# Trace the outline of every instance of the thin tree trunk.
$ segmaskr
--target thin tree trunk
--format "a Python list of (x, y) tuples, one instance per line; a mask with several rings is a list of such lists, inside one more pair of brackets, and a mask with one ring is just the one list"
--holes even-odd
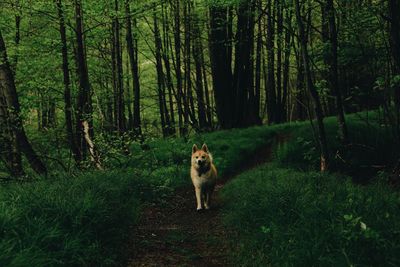
[(304, 71), (306, 79), (306, 85), (313, 99), (314, 105), (315, 114), (317, 118), (319, 143), (321, 154), (321, 162), (320, 166), (322, 171), (327, 171), (329, 164), (329, 158), (328, 149), (324, 125), (323, 120), (324, 119), (321, 104), (318, 93), (314, 85), (311, 72), (309, 54), (308, 55), (307, 38), (303, 19), (301, 15), (300, 6), (299, 0), (295, 0), (295, 9), (299, 35), (301, 48), (301, 52), (303, 63)]
[(123, 79), (122, 56), (122, 52), (120, 38), (120, 24), (118, 16), (119, 9), (119, 5), (118, 0), (115, 0), (114, 5), (115, 3), (115, 11), (116, 13), (113, 19), (113, 43), (114, 47), (115, 59), (116, 83), (116, 89), (115, 93), (116, 103), (116, 108), (115, 112), (116, 116), (116, 127), (119, 134), (122, 135), (126, 130), (125, 113), (124, 96)]
[(87, 62), (85, 51), (83, 22), (81, 0), (75, 0), (76, 40), (77, 45), (76, 52), (76, 59), (78, 79), (79, 83), (78, 92), (77, 104), (76, 127), (76, 133), (77, 143), (79, 147), (81, 152), (80, 154), (82, 158), (81, 160), (86, 159), (88, 148), (87, 138), (85, 138), (85, 134), (84, 123), (88, 122), (89, 128), (88, 132), (92, 141), (94, 136), (92, 121), (92, 104), (90, 91), (91, 91), (88, 73)]
[[(163, 45), (164, 49), (163, 50), (162, 57), (164, 62), (165, 70), (166, 85), (168, 90), (168, 101), (169, 105), (170, 123), (171, 125), (169, 130), (171, 135), (176, 135), (176, 126), (174, 106), (173, 96), (175, 91), (174, 88), (171, 71), (170, 58), (171, 48), (169, 34), (169, 26), (168, 8), (163, 5), (163, 11), (162, 9), (163, 18), (162, 16), (163, 22), (163, 40), (164, 44)], [(168, 107), (165, 108), (168, 109)]]
[(197, 101), (199, 124), (199, 129), (205, 129), (207, 126), (207, 120), (205, 108), (203, 87), (204, 89), (203, 81), (203, 77), (202, 64), (205, 64), (200, 60), (202, 60), (201, 56), (202, 52), (201, 37), (200, 27), (199, 25), (200, 21), (197, 15), (198, 14), (194, 14), (193, 25), (193, 34), (195, 37), (193, 44), (193, 56), (195, 64), (196, 82), (196, 89)]
[[(133, 117), (133, 127), (136, 132), (140, 135), (142, 134), (141, 127), (140, 101), (140, 88), (138, 60), (138, 49), (137, 45), (136, 32), (135, 33), (135, 38), (133, 38), (133, 34), (132, 27), (130, 12), (130, 6), (129, 4), (130, 0), (126, 0), (125, 3), (126, 27), (126, 38), (127, 46), (129, 57), (132, 76), (133, 82), (134, 94)], [(136, 19), (133, 19), (133, 24), (136, 31), (137, 27)]]
[(163, 71), (162, 58), (162, 53), (161, 40), (157, 17), (155, 10), (153, 16), (154, 28), (154, 32), (155, 44), (156, 48), (155, 50), (156, 66), (157, 76), (158, 96), (158, 100), (160, 116), (162, 131), (164, 137), (168, 136), (168, 127), (165, 106), (166, 108), (165, 101), (165, 79)]
[(290, 63), (291, 48), (292, 32), (291, 34), (292, 28), (291, 24), (292, 16), (292, 12), (288, 10), (286, 10), (286, 15), (285, 15), (287, 23), (287, 28), (285, 32), (285, 50), (284, 55), (283, 76), (283, 86), (282, 84), (283, 89), (282, 104), (281, 117), (283, 122), (287, 121), (288, 112), (287, 108), (288, 90), (289, 85)]
[(20, 163), (20, 156), (19, 151), (22, 151), (25, 155), (30, 165), (35, 172), (39, 174), (47, 174), (47, 169), (32, 147), (26, 135), (20, 115), (21, 112), (13, 74), (8, 59), (5, 45), (1, 31), (0, 32), (0, 97), (4, 99), (3, 101), (9, 111), (7, 115), (9, 120), (12, 124), (11, 130), (12, 134), (11, 138), (12, 144), (12, 154), (13, 156), (12, 163), (17, 169), (14, 174), (21, 175), (22, 166)]
[(276, 14), (277, 20), (277, 53), (276, 58), (277, 56), (276, 69), (276, 79), (277, 101), (277, 107), (276, 122), (280, 124), (283, 120), (282, 118), (283, 116), (284, 102), (283, 104), (282, 97), (283, 94), (282, 89), (282, 56), (283, 50), (282, 46), (283, 42), (283, 5), (282, 1), (278, 0), (276, 0), (275, 3), (275, 7), (277, 11), (277, 16)]
[(267, 41), (266, 45), (267, 53), (267, 84), (265, 89), (267, 98), (266, 105), (267, 112), (268, 118), (268, 123), (271, 124), (277, 122), (277, 104), (276, 95), (275, 72), (275, 51), (274, 47), (275, 33), (274, 27), (275, 15), (274, 8), (272, 4), (272, 0), (268, 0), (267, 7), (268, 16), (267, 19)]
[(184, 113), (182, 104), (183, 97), (183, 93), (181, 65), (181, 44), (180, 29), (181, 25), (180, 16), (180, 0), (175, 0), (175, 12), (174, 17), (175, 15), (174, 22), (175, 22), (174, 29), (174, 37), (175, 59), (175, 69), (176, 75), (177, 91), (176, 96), (178, 112), (178, 117), (179, 131), (181, 136), (186, 136), (187, 132), (187, 125), (183, 121), (183, 113)]
[[(258, 22), (257, 32), (256, 51), (255, 75), (255, 105), (254, 110), (256, 110), (258, 115), (260, 111), (261, 91), (261, 78), (262, 74), (261, 65), (261, 59), (263, 56), (262, 45), (263, 47), (262, 40), (263, 42), (262, 33), (262, 21), (261, 18)], [(260, 0), (258, 2), (258, 7), (260, 11), (262, 6), (262, 1)]]
[(335, 11), (334, 7), (333, 0), (327, 0), (327, 10), (329, 30), (330, 50), (328, 61), (329, 63), (329, 81), (330, 87), (335, 96), (336, 100), (336, 107), (340, 141), (341, 140), (344, 144), (348, 142), (348, 133), (347, 126), (345, 120), (343, 103), (341, 90), (339, 86), (338, 77), (338, 41), (336, 25), (335, 16)]

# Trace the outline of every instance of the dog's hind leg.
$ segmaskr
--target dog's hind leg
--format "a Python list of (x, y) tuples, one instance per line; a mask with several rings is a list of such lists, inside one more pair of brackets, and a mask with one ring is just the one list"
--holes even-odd
[(201, 188), (199, 187), (195, 187), (195, 191), (197, 204), (197, 211), (200, 211), (202, 208), (202, 199)]

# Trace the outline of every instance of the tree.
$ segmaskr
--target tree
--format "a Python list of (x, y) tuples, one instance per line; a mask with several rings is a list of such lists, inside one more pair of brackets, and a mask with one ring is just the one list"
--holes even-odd
[(310, 61), (307, 44), (308, 39), (305, 33), (304, 21), (301, 15), (301, 12), (299, 0), (295, 0), (295, 9), (297, 24), (298, 24), (299, 40), (301, 47), (301, 55), (303, 63), (306, 85), (307, 88), (313, 100), (314, 105), (314, 109), (317, 120), (318, 128), (318, 138), (321, 155), (320, 165), (321, 171), (327, 171), (329, 164), (329, 156), (324, 124), (323, 121), (323, 114), (321, 104), (318, 93), (315, 87), (312, 77), (310, 65)]
[(255, 1), (252, 0), (248, 1), (244, 1), (239, 4), (238, 10), (237, 31), (236, 36), (235, 59), (233, 81), (233, 86), (235, 99), (234, 126), (237, 127), (247, 127), (251, 125), (260, 124), (261, 120), (259, 116), (259, 111), (255, 109), (256, 107), (255, 98), (256, 100), (253, 83), (254, 79), (254, 71), (252, 59), (253, 58), (254, 38), (254, 25)]
[(231, 104), (235, 101), (232, 81), (233, 79), (231, 64), (232, 53), (231, 46), (231, 24), (229, 8), (221, 5), (210, 5), (210, 34), (209, 38), (211, 69), (216, 107), (216, 112), (220, 126), (225, 129), (234, 127), (234, 105)]
[(328, 19), (329, 37), (329, 47), (330, 49), (328, 58), (329, 72), (329, 84), (331, 90), (335, 96), (336, 102), (336, 108), (338, 124), (339, 134), (340, 140), (344, 143), (348, 143), (348, 133), (347, 126), (345, 120), (343, 103), (341, 90), (339, 86), (338, 79), (338, 46), (337, 27), (335, 17), (335, 10), (333, 0), (327, 0), (326, 5), (326, 10)]
[(73, 128), (72, 105), (71, 99), (70, 78), (69, 68), (68, 55), (67, 39), (66, 34), (65, 21), (63, 9), (62, 0), (56, 0), (56, 4), (58, 12), (61, 43), (62, 63), (63, 75), (64, 89), (65, 115), (67, 135), (68, 141), (75, 160), (78, 164), (80, 157), (81, 159), (80, 151), (76, 143), (75, 134)]
[[(126, 36), (127, 48), (129, 56), (132, 77), (133, 83), (134, 92), (133, 125), (134, 130), (140, 135), (142, 134), (141, 127), (140, 101), (140, 83), (139, 79), (138, 56), (138, 46), (135, 32), (135, 38), (133, 38), (132, 24), (131, 19), (130, 12), (130, 0), (125, 0), (125, 5), (126, 27)], [(136, 19), (133, 19), (133, 25), (136, 30), (137, 25)], [(129, 90), (129, 88), (126, 89)]]
[(100, 163), (100, 159), (98, 154), (93, 145), (92, 141), (94, 133), (93, 129), (92, 112), (91, 90), (90, 86), (87, 63), (85, 50), (84, 37), (83, 14), (82, 9), (81, 0), (75, 0), (76, 41), (77, 45), (76, 54), (77, 71), (79, 83), (78, 92), (76, 122), (76, 134), (77, 142), (80, 152), (80, 157), (79, 161), (86, 159), (87, 153), (89, 151), (91, 160), (99, 169)]
[(8, 60), (6, 48), (1, 30), (0, 31), (0, 106), (0, 123), (8, 127), (4, 133), (7, 135), (6, 138), (10, 143), (9, 148), (10, 149), (9, 154), (11, 156), (8, 160), (9, 166), (12, 174), (18, 176), (22, 174), (22, 170), (21, 157), (20, 153), (23, 152), (33, 170), (39, 174), (47, 174), (47, 169), (29, 142), (25, 132), (22, 120), (20, 116), (21, 114), (20, 105), (14, 79), (14, 76)]

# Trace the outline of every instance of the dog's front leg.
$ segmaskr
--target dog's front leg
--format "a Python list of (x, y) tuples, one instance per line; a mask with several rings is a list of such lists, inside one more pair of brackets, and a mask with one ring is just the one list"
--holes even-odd
[(197, 211), (200, 211), (202, 208), (201, 190), (201, 188), (199, 187), (195, 187), (195, 191), (197, 204)]
[(206, 210), (210, 209), (211, 196), (211, 192), (207, 191), (205, 195), (205, 199), (204, 204)]

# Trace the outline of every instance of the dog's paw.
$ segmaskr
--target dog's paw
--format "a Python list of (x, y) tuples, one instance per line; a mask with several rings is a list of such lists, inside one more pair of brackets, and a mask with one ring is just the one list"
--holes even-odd
[(205, 206), (205, 210), (210, 210), (210, 207), (209, 206)]
[(204, 209), (200, 208), (197, 208), (196, 211), (198, 212), (200, 212)]

